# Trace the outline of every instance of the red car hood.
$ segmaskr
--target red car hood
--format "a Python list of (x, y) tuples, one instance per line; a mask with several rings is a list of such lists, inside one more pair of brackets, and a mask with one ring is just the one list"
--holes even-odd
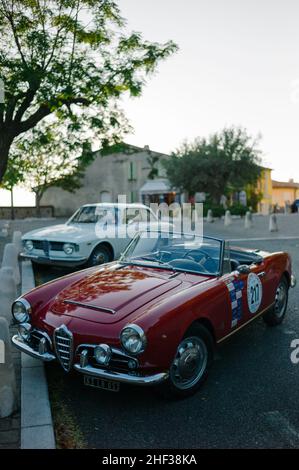
[(81, 280), (74, 283), (63, 290), (58, 294), (50, 306), (50, 310), (57, 315), (64, 315), (82, 319), (98, 323), (114, 323), (121, 320), (139, 308), (182, 284), (179, 279), (169, 279), (172, 273), (170, 272), (140, 268), (131, 266), (119, 269), (112, 267), (106, 269), (88, 276)]

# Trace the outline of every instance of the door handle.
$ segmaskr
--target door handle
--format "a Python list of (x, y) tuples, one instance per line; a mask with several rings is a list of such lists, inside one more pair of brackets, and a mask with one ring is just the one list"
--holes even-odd
[(266, 274), (266, 272), (264, 271), (260, 272), (257, 274), (259, 277), (264, 277)]

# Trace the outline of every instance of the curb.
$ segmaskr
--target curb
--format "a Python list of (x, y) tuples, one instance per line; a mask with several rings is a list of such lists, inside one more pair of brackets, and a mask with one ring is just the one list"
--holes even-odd
[[(48, 388), (44, 368), (44, 363), (21, 352), (21, 445), (21, 449), (56, 449), (53, 424), (48, 392)], [(22, 265), (22, 295), (35, 287), (34, 277), (31, 262), (23, 260)]]

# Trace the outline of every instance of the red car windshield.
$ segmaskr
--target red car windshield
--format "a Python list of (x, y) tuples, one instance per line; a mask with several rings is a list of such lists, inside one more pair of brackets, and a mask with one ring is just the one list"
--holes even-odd
[(222, 246), (222, 241), (217, 239), (186, 234), (146, 231), (137, 234), (127, 248), (120, 260), (121, 263), (149, 266), (150, 265), (170, 270), (213, 275), (218, 275), (221, 270)]

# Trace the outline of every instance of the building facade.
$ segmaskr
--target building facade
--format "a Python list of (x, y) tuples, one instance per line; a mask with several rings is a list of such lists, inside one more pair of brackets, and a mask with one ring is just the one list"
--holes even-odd
[(273, 205), (272, 196), (273, 192), (271, 175), (272, 169), (267, 167), (262, 167), (260, 176), (257, 182), (256, 192), (260, 195), (261, 199), (258, 203), (257, 211), (262, 214), (266, 215), (270, 213), (272, 209), (272, 203)]
[(272, 182), (273, 194), (272, 198), (273, 200), (273, 204), (278, 210), (282, 210), (287, 209), (293, 204), (296, 199), (299, 199), (299, 183), (294, 182), (291, 178), (288, 182), (281, 182), (273, 180)]
[[(127, 202), (169, 202), (173, 197), (173, 193), (167, 180), (162, 161), (170, 156), (150, 150), (148, 146), (142, 148), (126, 144), (120, 144), (112, 147), (104, 153), (98, 152), (95, 159), (86, 170), (82, 183), (82, 187), (73, 193), (54, 187), (47, 190), (42, 199), (41, 204), (54, 207), (55, 216), (69, 216), (79, 207), (84, 204), (103, 202), (117, 202), (119, 195), (125, 195)], [(149, 180), (149, 176), (153, 171), (153, 161), (154, 163), (154, 168), (155, 180)], [(151, 181), (155, 182), (153, 185)]]

